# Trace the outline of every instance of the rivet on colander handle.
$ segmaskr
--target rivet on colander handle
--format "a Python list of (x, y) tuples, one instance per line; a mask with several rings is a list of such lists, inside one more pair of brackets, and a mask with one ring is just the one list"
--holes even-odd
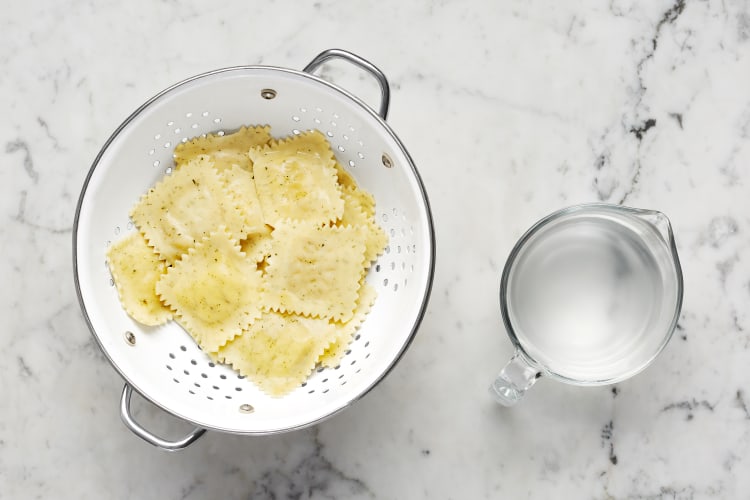
[(381, 100), (378, 113), (385, 121), (388, 115), (390, 96), (390, 90), (388, 81), (384, 73), (374, 65), (360, 56), (344, 50), (338, 49), (329, 49), (322, 52), (311, 61), (302, 71), (312, 73), (322, 64), (330, 59), (343, 59), (355, 65), (371, 74), (377, 81), (380, 87), (381, 93)]
[(203, 435), (207, 429), (200, 428), (196, 428), (183, 438), (176, 441), (169, 441), (156, 436), (144, 428), (133, 419), (130, 409), (130, 403), (133, 390), (130, 385), (125, 384), (122, 392), (120, 409), (123, 422), (132, 432), (142, 439), (151, 444), (166, 451), (178, 451), (183, 449), (190, 445)]

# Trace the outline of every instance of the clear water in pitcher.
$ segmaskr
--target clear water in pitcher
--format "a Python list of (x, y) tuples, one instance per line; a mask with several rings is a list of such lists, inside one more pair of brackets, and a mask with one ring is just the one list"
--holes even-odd
[(663, 237), (652, 225), (631, 214), (604, 211), (597, 213), (571, 213), (540, 228), (526, 243), (517, 256), (508, 278), (507, 294), (508, 314), (518, 341), (529, 355), (554, 374), (583, 383), (595, 383), (629, 376), (647, 364), (659, 349), (672, 320), (677, 299), (673, 273), (673, 258)]

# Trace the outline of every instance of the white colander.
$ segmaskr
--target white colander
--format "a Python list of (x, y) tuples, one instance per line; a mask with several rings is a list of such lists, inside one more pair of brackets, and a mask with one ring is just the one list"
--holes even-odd
[[(89, 171), (78, 202), (73, 233), (73, 252), (77, 293), (88, 326), (108, 359), (126, 381), (121, 400), (122, 421), (138, 436), (159, 447), (173, 451), (187, 446), (209, 429), (245, 435), (260, 435), (282, 432), (315, 424), (349, 406), (371, 389), (387, 374), (408, 347), (424, 314), (432, 283), (434, 260), (434, 235), (428, 201), (416, 168), (401, 142), (385, 121), (390, 93), (384, 73), (365, 60), (349, 52), (333, 49), (321, 53), (302, 71), (263, 66), (243, 66), (217, 70), (190, 78), (159, 93), (129, 116), (107, 141)], [(131, 207), (148, 188), (172, 169), (174, 145), (191, 137), (211, 132), (231, 131), (247, 124), (269, 124), (276, 138), (316, 128), (326, 135), (340, 161), (363, 188), (374, 194), (378, 221), (389, 235), (389, 244), (366, 278), (379, 292), (375, 304), (338, 368), (317, 370), (302, 387), (281, 398), (270, 398), (227, 366), (215, 365), (175, 321), (159, 327), (145, 327), (130, 319), (121, 306), (104, 258), (107, 246), (135, 228), (127, 216)], [(378, 114), (350, 93), (311, 74), (320, 65), (332, 57), (349, 62), (375, 77), (382, 90)], [(134, 421), (129, 408), (132, 389), (166, 411), (197, 426), (195, 430), (181, 440), (171, 441), (156, 436)]]

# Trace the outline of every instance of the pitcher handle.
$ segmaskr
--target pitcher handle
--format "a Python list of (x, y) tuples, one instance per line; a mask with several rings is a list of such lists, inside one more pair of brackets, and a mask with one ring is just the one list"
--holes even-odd
[(498, 403), (504, 406), (509, 407), (515, 405), (542, 375), (541, 371), (532, 364), (523, 354), (520, 350), (516, 349), (515, 353), (490, 386), (490, 392)]

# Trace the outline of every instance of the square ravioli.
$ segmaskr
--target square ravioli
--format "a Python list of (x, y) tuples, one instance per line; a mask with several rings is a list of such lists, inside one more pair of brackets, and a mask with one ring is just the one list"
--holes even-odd
[(258, 233), (265, 233), (267, 230), (261, 210), (260, 203), (258, 199), (252, 172), (248, 171), (238, 165), (234, 165), (221, 171), (220, 175), (230, 193), (234, 196), (237, 203), (243, 210), (246, 220), (243, 232), (248, 235)]
[(283, 314), (271, 311), (266, 312), (245, 331), (220, 349), (217, 356), (220, 361), (229, 364), (242, 375), (247, 377), (266, 393), (273, 396), (280, 396), (289, 392), (302, 384), (313, 370), (318, 359), (335, 337), (335, 326), (325, 318), (310, 318), (293, 314)]
[(347, 321), (353, 317), (362, 275), (365, 268), (365, 246), (357, 229), (349, 227), (332, 227), (301, 223), (288, 223), (276, 227), (272, 235), (272, 250), (265, 272), (264, 303), (268, 309), (305, 315), (329, 318), (338, 321)]
[(166, 271), (166, 264), (147, 243), (143, 236), (139, 232), (135, 231), (110, 246), (107, 252), (107, 262), (119, 296), (124, 309), (133, 319), (145, 325), (152, 326), (164, 323), (172, 318), (172, 311), (162, 303), (156, 293), (155, 288), (157, 282)]
[(376, 299), (377, 293), (373, 287), (366, 283), (363, 283), (360, 288), (356, 306), (353, 317), (348, 321), (344, 323), (340, 322), (331, 322), (335, 327), (336, 332), (333, 340), (321, 355), (318, 360), (321, 366), (328, 368), (335, 368), (347, 352), (349, 344), (351, 343), (354, 334), (364, 321)]
[(247, 153), (251, 148), (264, 145), (271, 141), (270, 126), (242, 127), (236, 132), (224, 135), (212, 134), (196, 137), (187, 142), (178, 144), (175, 148), (173, 156), (176, 166), (179, 167), (201, 155), (209, 155), (214, 160), (217, 170), (222, 171), (235, 165), (250, 169), (251, 163)]
[(262, 277), (254, 261), (247, 257), (223, 227), (202, 240), (168, 271), (156, 284), (156, 290), (161, 298), (175, 313), (179, 322), (205, 351), (212, 353), (239, 334), (261, 315), (260, 298), (262, 291)]
[(325, 138), (320, 132), (310, 131), (283, 141), (273, 142), (270, 146), (253, 149), (248, 153), (253, 162), (253, 169), (257, 194), (266, 223), (273, 226), (285, 220), (296, 220), (319, 224), (337, 220), (343, 212), (344, 204), (338, 179), (334, 156)]
[(148, 191), (131, 210), (131, 217), (142, 233), (163, 259), (170, 263), (178, 259), (198, 242), (221, 224), (239, 241), (245, 236), (247, 217), (243, 210), (228, 192), (218, 173), (214, 170), (212, 160), (207, 156), (199, 156), (184, 165), (165, 178)]
[(375, 221), (374, 200), (370, 194), (355, 187), (351, 188), (347, 187), (342, 190), (342, 197), (344, 201), (344, 210), (341, 217), (336, 221), (335, 226), (350, 226), (359, 229), (366, 247), (365, 260), (368, 267), (383, 251), (388, 242), (387, 236), (383, 230)]

